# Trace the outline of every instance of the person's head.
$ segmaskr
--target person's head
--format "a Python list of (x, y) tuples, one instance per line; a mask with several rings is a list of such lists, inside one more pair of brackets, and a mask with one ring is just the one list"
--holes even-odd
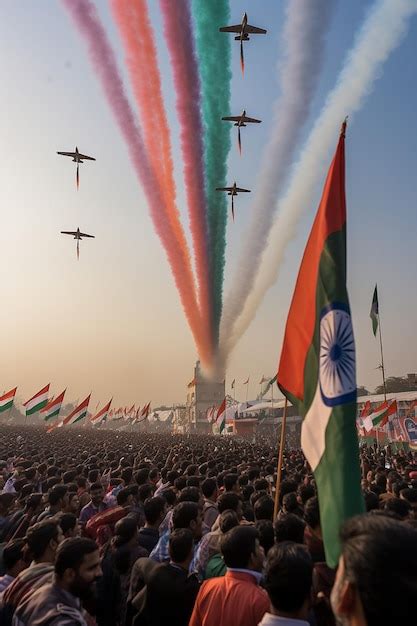
[(103, 502), (104, 496), (104, 490), (102, 484), (98, 482), (94, 482), (90, 487), (90, 491), (89, 489), (92, 504), (96, 507), (97, 507)]
[(149, 480), (155, 487), (158, 482), (159, 482), (160, 478), (160, 473), (158, 468), (152, 468), (149, 473)]
[(55, 485), (51, 490), (48, 496), (48, 501), (50, 506), (59, 510), (65, 510), (68, 505), (68, 489), (66, 485)]
[(400, 494), (403, 489), (407, 489), (408, 487), (408, 483), (403, 480), (399, 480), (395, 482), (394, 481), (392, 488), (393, 493), (396, 497), (400, 497)]
[(223, 494), (218, 498), (217, 502), (219, 514), (226, 510), (230, 509), (235, 511), (241, 520), (243, 512), (241, 498), (236, 493), (232, 492), (228, 492)]
[(216, 479), (212, 478), (206, 478), (201, 485), (201, 489), (203, 494), (205, 498), (215, 501), (217, 498), (218, 492)]
[(384, 510), (392, 512), (399, 518), (397, 519), (405, 520), (412, 516), (412, 511), (411, 504), (407, 500), (394, 497), (389, 499), (385, 504)]
[(288, 542), (292, 542), (300, 544), (304, 543), (305, 522), (298, 516), (293, 514), (288, 514), (276, 520), (274, 526), (276, 543)]
[(226, 533), (234, 527), (239, 525), (239, 519), (236, 512), (232, 510), (227, 510), (220, 513), (219, 524), (220, 530), (222, 534)]
[(57, 550), (59, 545), (64, 539), (62, 531), (57, 521), (53, 520), (45, 520), (30, 527), (26, 536), (26, 545), (25, 558), (33, 560), (37, 563), (45, 562), (50, 563), (54, 563)]
[(24, 539), (18, 539), (10, 542), (4, 547), (3, 554), (3, 562), (6, 573), (14, 578), (28, 566), (24, 559)]
[(309, 612), (313, 570), (313, 562), (306, 548), (299, 544), (291, 542), (284, 542), (274, 546), (268, 554), (265, 577), (265, 588), (271, 601), (271, 613), (285, 617), (307, 621)]
[(138, 531), (136, 519), (132, 517), (127, 516), (119, 520), (115, 525), (115, 530), (114, 543), (116, 547), (120, 547), (123, 545), (134, 545), (137, 540)]
[(414, 606), (417, 595), (417, 531), (408, 525), (383, 515), (363, 515), (352, 518), (345, 523), (341, 532), (341, 554), (335, 582), (331, 596), (332, 609), (337, 619), (346, 626), (392, 626), (394, 614), (396, 624), (405, 624), (410, 622), (410, 607)]
[(193, 549), (194, 539), (192, 531), (183, 527), (175, 530), (170, 534), (169, 543), (169, 554), (172, 562), (179, 565), (188, 571), (189, 566), (193, 557)]
[(154, 489), (153, 485), (149, 483), (145, 483), (145, 484), (140, 485), (138, 489), (138, 500), (143, 503), (149, 498), (152, 497), (153, 493), (154, 493)]
[(78, 515), (80, 507), (80, 502), (78, 494), (73, 492), (68, 494), (68, 504), (67, 511), (76, 515)]
[(378, 510), (379, 508), (379, 497), (374, 493), (370, 491), (368, 491), (363, 494), (364, 496), (366, 511), (369, 512), (372, 510)]
[(236, 568), (249, 569), (261, 572), (264, 559), (264, 552), (260, 544), (258, 531), (252, 526), (237, 526), (222, 536), (220, 547), (226, 566), (230, 568)]
[(417, 488), (407, 488), (400, 491), (400, 499), (404, 500), (410, 504), (411, 510), (411, 514), (414, 519), (417, 519)]
[(57, 553), (55, 565), (55, 573), (57, 584), (64, 589), (76, 597), (83, 599), (90, 596), (96, 581), (102, 576), (101, 564), (98, 546), (95, 542), (90, 539), (84, 538), (74, 538), (70, 539), (66, 539), (61, 545)]
[(315, 490), (313, 485), (309, 484), (305, 485), (306, 484), (302, 484), (298, 486), (297, 491), (297, 498), (300, 505), (304, 506), (308, 499), (309, 499), (315, 496)]
[(15, 494), (11, 493), (1, 493), (0, 496), (0, 516), (7, 516), (10, 510), (15, 498)]
[(259, 541), (264, 551), (265, 557), (274, 544), (274, 528), (271, 520), (263, 519), (258, 520), (260, 521), (256, 521), (255, 526), (259, 534)]
[(194, 540), (198, 541), (202, 535), (202, 517), (200, 509), (197, 503), (193, 502), (181, 502), (174, 507), (172, 518), (173, 529), (188, 528), (193, 533)]
[(133, 503), (134, 498), (131, 490), (130, 487), (124, 487), (117, 493), (116, 498), (116, 499), (118, 506), (127, 507), (125, 508), (130, 507)]
[(256, 521), (263, 520), (268, 520), (272, 522), (273, 518), (274, 508), (274, 502), (272, 498), (267, 495), (263, 495), (255, 502), (254, 507), (254, 515)]
[(313, 530), (317, 532), (321, 532), (320, 516), (319, 503), (317, 496), (311, 498), (306, 502), (304, 510), (304, 519), (308, 526)]
[(226, 492), (233, 492), (239, 494), (240, 492), (240, 488), (238, 480), (238, 474), (232, 473), (228, 474), (226, 474), (223, 479), (223, 483), (225, 491)]
[(70, 538), (80, 536), (81, 532), (80, 525), (79, 527), (78, 519), (76, 515), (72, 513), (65, 513), (60, 517), (59, 524), (63, 533), (64, 538)]
[(147, 526), (158, 528), (164, 519), (166, 514), (167, 504), (164, 498), (159, 496), (149, 498), (145, 501), (144, 506), (144, 513)]
[(265, 478), (261, 478), (254, 481), (254, 488), (256, 492), (262, 492), (266, 491), (267, 492), (269, 488), (269, 484), (267, 480)]
[(180, 493), (178, 498), (178, 502), (192, 502), (201, 503), (201, 507), (203, 505), (201, 497), (200, 490), (196, 487), (185, 487)]
[(174, 507), (177, 501), (177, 496), (175, 491), (172, 487), (168, 489), (164, 489), (160, 494), (165, 500), (167, 504), (168, 507), (170, 508)]

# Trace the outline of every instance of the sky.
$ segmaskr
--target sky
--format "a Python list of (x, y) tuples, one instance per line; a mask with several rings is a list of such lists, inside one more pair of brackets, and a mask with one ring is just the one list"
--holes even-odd
[[(48, 382), (55, 396), (66, 387), (68, 400), (82, 399), (92, 391), (92, 404), (104, 403), (112, 396), (116, 405), (183, 403), (197, 356), (165, 255), (153, 229), (144, 194), (137, 181), (124, 144), (79, 37), (61, 3), (5, 0), (0, 5), (0, 72), (2, 84), (0, 135), (3, 148), (0, 173), (2, 273), (0, 393), (17, 385), (20, 399), (27, 399)], [(416, 290), (417, 245), (417, 158), (416, 135), (417, 87), (414, 79), (417, 54), (417, 17), (413, 18), (403, 41), (386, 62), (375, 87), (351, 122), (347, 135), (348, 282), (357, 350), (358, 384), (374, 389), (380, 382), (378, 343), (372, 335), (369, 313), (373, 289), (378, 281), (387, 377), (417, 371)], [(261, 118), (263, 123), (245, 131), (241, 158), (234, 140), (229, 160), (229, 178), (250, 189), (256, 189), (262, 153), (270, 133), (272, 110), (280, 92), (277, 68), (282, 49), (281, 32), (285, 2), (230, 0), (232, 23), (238, 23), (246, 9), (252, 24), (268, 28), (268, 34), (246, 44), (246, 76), (240, 73), (238, 44), (233, 46), (232, 110)], [(251, 376), (250, 396), (257, 394), (259, 379), (276, 373), (286, 319), (301, 258), (317, 206), (326, 171), (311, 201), (311, 208), (299, 223), (297, 236), (289, 246), (276, 284), (267, 294), (254, 321), (230, 357), (226, 383), (237, 379), (237, 396), (246, 396), (242, 382)], [(327, 36), (325, 63), (310, 118), (306, 120), (300, 150), (328, 92), (335, 83), (346, 54), (373, 0), (338, 0)], [(148, 0), (156, 35), (166, 105), (172, 134), (178, 201), (184, 224), (189, 233), (172, 75), (157, 0)], [(251, 199), (239, 197), (235, 224), (228, 223), (225, 293), (236, 275), (238, 254), (250, 223)], [(106, 0), (95, 1), (113, 44), (129, 90), (120, 40)], [(72, 150), (75, 146), (98, 160), (80, 167), (80, 190), (76, 191), (74, 163), (56, 155), (56, 150)], [(78, 228), (96, 235), (96, 239), (81, 243), (80, 262), (76, 260), (75, 243), (58, 232)]]

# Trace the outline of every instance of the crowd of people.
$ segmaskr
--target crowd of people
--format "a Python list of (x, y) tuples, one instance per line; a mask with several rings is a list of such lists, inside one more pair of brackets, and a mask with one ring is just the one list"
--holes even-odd
[(375, 447), (361, 449), (362, 487), (367, 513), (348, 520), (340, 530), (342, 551), (337, 571), (326, 566), (315, 480), (300, 449), (287, 448), (284, 453), (277, 516), (273, 517), (278, 449), (269, 441), (246, 442), (232, 437), (122, 433), (104, 430), (60, 429), (48, 434), (41, 428), (4, 426), (0, 430), (0, 625), (5, 626), (166, 626), (332, 626), (382, 626), (412, 622), (417, 596), (417, 459), (410, 453)]

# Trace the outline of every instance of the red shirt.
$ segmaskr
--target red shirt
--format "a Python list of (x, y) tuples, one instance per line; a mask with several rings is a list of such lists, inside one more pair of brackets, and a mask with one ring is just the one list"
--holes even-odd
[(204, 582), (198, 594), (189, 626), (257, 626), (266, 612), (269, 610), (270, 604), (267, 593), (257, 585), (255, 577), (249, 573), (227, 571), (224, 577), (210, 579)]

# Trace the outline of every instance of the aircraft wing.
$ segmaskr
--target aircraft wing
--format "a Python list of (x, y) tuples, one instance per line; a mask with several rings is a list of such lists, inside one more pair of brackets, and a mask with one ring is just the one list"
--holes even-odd
[(69, 231), (61, 231), (61, 234), (71, 235), (72, 236), (76, 236), (77, 234), (77, 232)]
[(258, 120), (258, 119), (245, 116), (240, 119), (244, 122), (253, 123), (261, 123), (261, 120)]
[(235, 25), (218, 28), (220, 32), (224, 32), (241, 33), (242, 29), (242, 25), (241, 24)]
[(242, 188), (236, 187), (236, 192), (240, 192), (238, 193), (245, 192), (251, 192), (251, 190), (249, 190)]
[(268, 32), (264, 29), (252, 26), (248, 24), (247, 24), (245, 29), (245, 33), (252, 34), (265, 34)]
[(80, 237), (95, 238), (95, 236), (84, 233), (81, 232), (80, 235)]
[(226, 187), (222, 188), (216, 188), (217, 191), (232, 191), (233, 188), (231, 187)]
[(240, 121), (242, 116), (227, 116), (220, 118), (225, 121), (236, 121), (236, 122)]
[(96, 159), (92, 157), (79, 153), (79, 155), (78, 155), (80, 159), (87, 160), (91, 160), (95, 161)]
[(60, 155), (74, 157), (77, 155), (73, 152), (70, 152), (58, 151), (57, 154)]

